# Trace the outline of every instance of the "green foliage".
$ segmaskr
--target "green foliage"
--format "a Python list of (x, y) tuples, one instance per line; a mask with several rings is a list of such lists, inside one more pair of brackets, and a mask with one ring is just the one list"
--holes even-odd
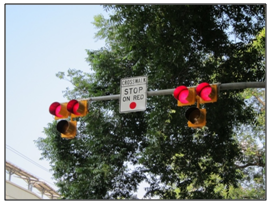
[(253, 47), (258, 50), (259, 50), (259, 51), (265, 58), (265, 47), (266, 43), (265, 38), (265, 28), (263, 28), (261, 32), (256, 36), (256, 40), (253, 43)]
[[(186, 108), (176, 106), (177, 102), (172, 96), (156, 96), (148, 98), (146, 112), (119, 114), (119, 101), (92, 102), (88, 116), (78, 119), (78, 134), (74, 140), (63, 140), (55, 129), (55, 123), (49, 124), (45, 131), (47, 138), (40, 138), (36, 141), (44, 159), (49, 159), (60, 192), (65, 199), (133, 199), (140, 182), (148, 181), (145, 197), (157, 196), (163, 199), (212, 199), (233, 198), (256, 197), (252, 188), (245, 195), (239, 187), (247, 175), (243, 170), (249, 169), (249, 165), (255, 161), (248, 161), (258, 151), (257, 147), (246, 149), (244, 155), (238, 135), (241, 128), (252, 126), (254, 122), (263, 123), (258, 118), (254, 119), (257, 110), (244, 100), (249, 97), (249, 93), (242, 94), (244, 90), (220, 91), (217, 103), (203, 105), (207, 110), (207, 127), (195, 130), (188, 127), (184, 115)], [(97, 28), (96, 38), (106, 39), (107, 46), (96, 51), (87, 50), (89, 64), (94, 73), (89, 74), (74, 70), (68, 70), (67, 78), (74, 86), (73, 90), (66, 89), (65, 96), (69, 99), (114, 94), (118, 94), (120, 90), (119, 82), (121, 78), (136, 76), (148, 76), (148, 90), (170, 89), (179, 85), (194, 86), (203, 81), (227, 83), (232, 82), (265, 81), (265, 66), (262, 43), (253, 44), (255, 37), (265, 26), (264, 5), (107, 5), (105, 9), (114, 11), (109, 20), (100, 15), (95, 17), (94, 24)], [(229, 30), (231, 26), (238, 36), (238, 42), (229, 40)], [(61, 79), (65, 79), (65, 74), (60, 72), (56, 75)], [(252, 178), (260, 183), (261, 177), (257, 178), (253, 173)], [(253, 130), (246, 139), (254, 139)]]
[[(265, 199), (265, 162), (266, 164), (265, 157), (266, 150), (265, 143), (265, 130), (265, 94), (264, 89), (246, 89), (242, 95), (248, 99), (246, 103), (252, 106), (254, 110), (254, 115), (253, 117), (254, 123), (240, 127), (236, 133), (235, 139), (237, 140), (241, 148), (242, 152), (241, 158), (237, 161), (238, 167), (243, 170), (243, 178), (240, 182), (242, 186), (241, 188), (233, 191), (231, 196), (232, 198), (255, 199)], [(234, 194), (238, 192), (238, 195)]]

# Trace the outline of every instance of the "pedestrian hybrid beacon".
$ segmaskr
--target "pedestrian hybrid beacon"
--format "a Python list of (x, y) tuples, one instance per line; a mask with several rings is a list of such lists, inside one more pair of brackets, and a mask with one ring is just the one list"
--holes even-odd
[(197, 128), (201, 128), (205, 126), (206, 124), (206, 109), (200, 109), (200, 104), (211, 103), (213, 103), (217, 101), (217, 97), (218, 93), (217, 90), (217, 85), (211, 85), (207, 82), (203, 82), (198, 85), (198, 86), (189, 88), (183, 85), (177, 87), (174, 91), (174, 98), (177, 99), (177, 106), (191, 106), (197, 103), (197, 105), (195, 108), (194, 106), (187, 109), (185, 113), (185, 116), (188, 121), (188, 127)]
[[(77, 135), (77, 121), (74, 121), (73, 118), (86, 116), (88, 112), (88, 102), (89, 101), (85, 100), (80, 101), (73, 99), (67, 103), (63, 103), (55, 102), (50, 105), (49, 110), (50, 113), (55, 116), (55, 120), (57, 120), (61, 119), (57, 124), (57, 129), (61, 134), (61, 138), (72, 139)], [(70, 120), (67, 119), (70, 118)]]

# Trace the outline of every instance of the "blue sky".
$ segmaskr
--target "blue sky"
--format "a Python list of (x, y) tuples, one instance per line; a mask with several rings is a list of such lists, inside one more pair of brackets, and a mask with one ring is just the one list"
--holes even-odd
[(97, 50), (104, 46), (105, 42), (101, 40), (97, 41), (93, 38), (96, 30), (92, 24), (94, 15), (102, 14), (108, 16), (105, 12), (102, 6), (96, 5), (6, 5), (6, 115), (6, 160), (14, 164), (32, 174), (52, 184), (51, 173), (31, 163), (19, 154), (21, 154), (34, 161), (43, 167), (50, 169), (48, 161), (44, 160), (40, 161), (41, 153), (33, 142), (38, 138), (45, 137), (43, 129), (48, 123), (53, 121), (53, 117), (48, 110), (51, 103), (56, 101), (61, 102), (67, 102), (62, 93), (67, 87), (72, 88), (72, 85), (67, 81), (58, 79), (55, 74), (60, 71), (66, 72), (69, 68), (74, 69), (78, 69), (86, 72), (90, 72), (90, 67), (85, 60), (87, 56), (85, 49)]

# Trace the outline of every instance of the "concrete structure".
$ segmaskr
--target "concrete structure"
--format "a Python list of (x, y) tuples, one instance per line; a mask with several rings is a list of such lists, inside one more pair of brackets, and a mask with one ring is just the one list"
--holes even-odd
[(19, 186), (12, 182), (8, 181), (6, 181), (6, 200), (11, 199), (41, 199), (41, 197), (40, 197), (34, 193), (25, 189), (20, 186)]
[[(7, 179), (5, 184), (6, 194), (6, 200), (13, 199), (36, 199), (36, 200), (40, 199), (42, 200), (44, 196), (48, 197), (50, 199), (56, 199), (60, 198), (60, 195), (46, 183), (42, 181), (36, 177), (8, 162), (6, 162), (6, 166), (5, 167), (8, 174), (8, 181)], [(26, 189), (12, 182), (11, 181), (11, 176), (13, 175), (17, 175), (15, 176), (25, 181), (28, 185), (28, 189)], [(36, 189), (40, 192), (40, 196), (32, 191), (34, 187)]]

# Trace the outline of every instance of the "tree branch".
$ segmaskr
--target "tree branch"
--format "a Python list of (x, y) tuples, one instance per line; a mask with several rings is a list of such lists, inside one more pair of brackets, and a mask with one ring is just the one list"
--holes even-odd
[(265, 107), (265, 102), (264, 102), (257, 96), (253, 93), (252, 93), (255, 98)]
[(236, 167), (240, 169), (243, 169), (250, 166), (256, 166), (263, 167), (266, 165), (263, 163), (249, 163), (245, 165), (237, 165), (235, 164)]

